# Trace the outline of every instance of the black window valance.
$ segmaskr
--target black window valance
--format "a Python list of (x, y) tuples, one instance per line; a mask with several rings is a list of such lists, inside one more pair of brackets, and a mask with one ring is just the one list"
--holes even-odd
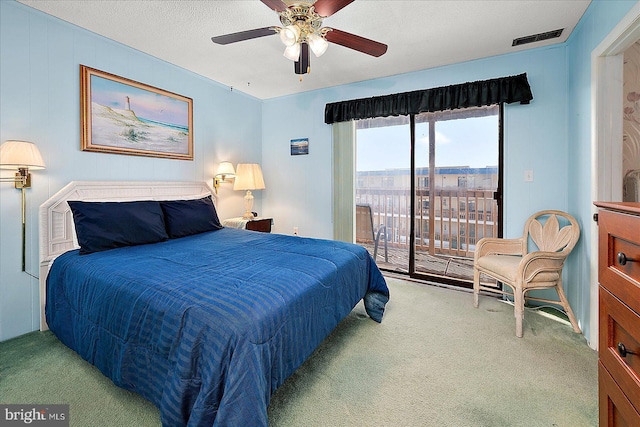
[(325, 108), (325, 123), (329, 124), (352, 120), (433, 112), (462, 108), (477, 107), (502, 103), (515, 103), (528, 104), (533, 98), (526, 73), (519, 75), (434, 88), (388, 95), (337, 102), (327, 104)]

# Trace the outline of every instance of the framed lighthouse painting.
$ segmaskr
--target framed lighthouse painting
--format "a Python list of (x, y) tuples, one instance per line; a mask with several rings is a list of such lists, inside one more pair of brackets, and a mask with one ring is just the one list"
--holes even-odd
[(189, 160), (193, 160), (193, 102), (190, 98), (85, 66), (80, 65), (81, 93), (81, 150), (88, 151)]

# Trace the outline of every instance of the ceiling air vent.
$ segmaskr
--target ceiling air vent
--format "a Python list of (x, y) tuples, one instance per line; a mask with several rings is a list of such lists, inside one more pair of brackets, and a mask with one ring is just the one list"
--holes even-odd
[(511, 46), (517, 46), (530, 43), (537, 42), (545, 40), (559, 37), (562, 33), (564, 29), (560, 29), (552, 31), (537, 34), (514, 39)]

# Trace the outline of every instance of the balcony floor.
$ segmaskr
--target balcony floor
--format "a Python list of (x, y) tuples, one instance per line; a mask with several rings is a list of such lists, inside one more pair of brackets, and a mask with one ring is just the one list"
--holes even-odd
[[(416, 271), (422, 273), (460, 280), (467, 281), (471, 284), (473, 280), (473, 258), (467, 258), (455, 257), (444, 255), (433, 256), (424, 251), (416, 251)], [(378, 247), (377, 264), (380, 269), (388, 270), (401, 273), (408, 273), (408, 268), (409, 252), (408, 248), (388, 248), (388, 262), (384, 262), (384, 246)], [(367, 249), (372, 257), (374, 250), (374, 243), (358, 243)], [(486, 278), (490, 283), (491, 279), (483, 277), (483, 283)]]

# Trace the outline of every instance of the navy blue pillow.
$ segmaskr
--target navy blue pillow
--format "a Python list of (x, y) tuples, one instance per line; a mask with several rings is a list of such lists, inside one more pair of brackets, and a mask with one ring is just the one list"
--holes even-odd
[(170, 238), (177, 238), (209, 231), (218, 230), (222, 228), (210, 195), (202, 199), (190, 200), (160, 201), (160, 204), (165, 217), (166, 230)]
[(92, 202), (70, 201), (68, 203), (72, 211), (81, 255), (120, 247), (159, 242), (169, 239), (165, 228), (164, 216), (158, 201), (110, 202)]

